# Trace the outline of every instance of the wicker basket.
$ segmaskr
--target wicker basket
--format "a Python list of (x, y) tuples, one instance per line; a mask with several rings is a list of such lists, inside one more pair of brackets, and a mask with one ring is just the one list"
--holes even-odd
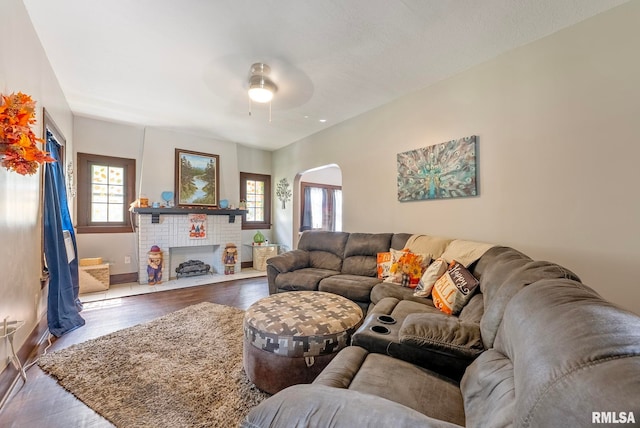
[(79, 266), (79, 289), (80, 294), (104, 291), (109, 289), (110, 277), (109, 264), (100, 264), (96, 265)]

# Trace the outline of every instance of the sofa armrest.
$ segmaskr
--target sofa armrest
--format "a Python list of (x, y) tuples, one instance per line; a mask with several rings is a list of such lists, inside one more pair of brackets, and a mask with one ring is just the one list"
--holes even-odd
[(405, 406), (380, 397), (350, 390), (318, 385), (301, 384), (287, 388), (274, 395), (252, 409), (241, 424), (243, 428), (316, 427), (351, 428), (360, 426), (365, 427), (426, 427), (451, 428), (457, 425), (431, 418)]
[(348, 389), (353, 379), (359, 370), (363, 363), (369, 353), (366, 349), (358, 346), (347, 346), (338, 353), (316, 378), (312, 383), (331, 387)]
[(279, 273), (290, 272), (299, 269), (309, 267), (309, 253), (308, 251), (296, 249), (274, 257), (269, 258), (266, 263)]
[(440, 350), (447, 353), (471, 359), (475, 359), (484, 349), (481, 338), (479, 324), (461, 321), (456, 317), (438, 313), (414, 313), (406, 317), (399, 332), (400, 343), (416, 347), (422, 347)]

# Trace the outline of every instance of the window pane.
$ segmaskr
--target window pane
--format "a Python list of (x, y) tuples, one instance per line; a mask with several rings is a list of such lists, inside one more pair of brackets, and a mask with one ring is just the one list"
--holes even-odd
[(120, 223), (124, 222), (125, 185), (125, 167), (94, 164), (91, 167), (91, 186), (92, 192), (91, 196), (92, 212), (91, 222), (113, 222)]
[(254, 194), (256, 190), (256, 182), (251, 180), (248, 180), (246, 184), (246, 186), (247, 196), (251, 194)]
[(92, 188), (92, 197), (91, 199), (93, 203), (106, 203), (107, 201), (107, 192), (108, 186), (106, 185), (93, 185)]
[(107, 216), (107, 204), (98, 204), (94, 203), (93, 205), (92, 203), (92, 209), (91, 218), (93, 222), (106, 222), (108, 217)]
[(109, 204), (108, 222), (121, 222), (124, 220), (123, 215), (124, 211), (123, 207), (124, 208), (123, 204)]
[(315, 188), (311, 188), (311, 192), (310, 194), (311, 198), (312, 228), (315, 229), (322, 229), (323, 225), (323, 189), (313, 187)]
[(256, 221), (255, 216), (255, 210), (249, 208), (246, 215), (247, 221)]
[(334, 206), (335, 212), (334, 211), (335, 218), (335, 231), (342, 231), (342, 190), (334, 190), (335, 198), (335, 208)]
[(255, 211), (255, 220), (253, 221), (264, 221), (264, 209), (262, 208), (256, 208)]
[(122, 185), (124, 182), (124, 168), (120, 167), (110, 167), (109, 170), (109, 184), (115, 184)]
[(92, 171), (91, 175), (91, 179), (92, 183), (102, 183), (106, 184), (108, 182), (107, 167), (102, 165), (92, 165), (91, 170)]
[(256, 181), (256, 189), (255, 193), (262, 195), (264, 194), (264, 182), (262, 181)]
[(123, 186), (116, 186), (110, 185), (109, 188), (109, 203), (113, 203), (122, 204), (124, 203)]

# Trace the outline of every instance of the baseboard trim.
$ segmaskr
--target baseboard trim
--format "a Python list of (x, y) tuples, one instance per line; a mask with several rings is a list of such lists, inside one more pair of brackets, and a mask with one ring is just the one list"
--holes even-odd
[[(17, 354), (24, 367), (28, 367), (37, 357), (38, 351), (40, 347), (47, 338), (49, 334), (48, 329), (47, 317), (45, 313), (29, 336), (24, 344), (18, 350)], [(0, 412), (8, 401), (15, 387), (21, 379), (19, 371), (10, 363), (0, 374)]]
[(253, 261), (243, 261), (245, 262), (241, 262), (241, 268), (244, 269), (252, 268), (253, 266)]
[(129, 273), (119, 274), (110, 275), (109, 282), (110, 280), (110, 285), (127, 283), (138, 282), (138, 273), (134, 272), (133, 273)]

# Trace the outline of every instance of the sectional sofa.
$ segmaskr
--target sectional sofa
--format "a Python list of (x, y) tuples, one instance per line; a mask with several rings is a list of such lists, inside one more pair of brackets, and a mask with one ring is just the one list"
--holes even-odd
[[(640, 317), (604, 300), (570, 271), (554, 263), (533, 260), (512, 248), (496, 246), (484, 249), (480, 257), (466, 258), (467, 269), (479, 280), (479, 289), (458, 315), (446, 315), (434, 306), (430, 298), (413, 296), (414, 290), (380, 281), (372, 270), (372, 255), (384, 246), (401, 248), (412, 240), (408, 234), (304, 233), (297, 250), (268, 260), (268, 279), (271, 293), (305, 288), (336, 292), (352, 299), (368, 309), (365, 321), (352, 338), (352, 345), (342, 350), (311, 384), (290, 387), (269, 398), (251, 411), (244, 422), (247, 427), (323, 426), (330, 427), (377, 426), (412, 427), (589, 426), (595, 421), (640, 422)], [(456, 240), (434, 238), (432, 244), (443, 250), (436, 257), (451, 255), (453, 247), (462, 248)], [(395, 323), (381, 323), (381, 315), (390, 316)], [(388, 329), (384, 334), (375, 333), (379, 326)]]

